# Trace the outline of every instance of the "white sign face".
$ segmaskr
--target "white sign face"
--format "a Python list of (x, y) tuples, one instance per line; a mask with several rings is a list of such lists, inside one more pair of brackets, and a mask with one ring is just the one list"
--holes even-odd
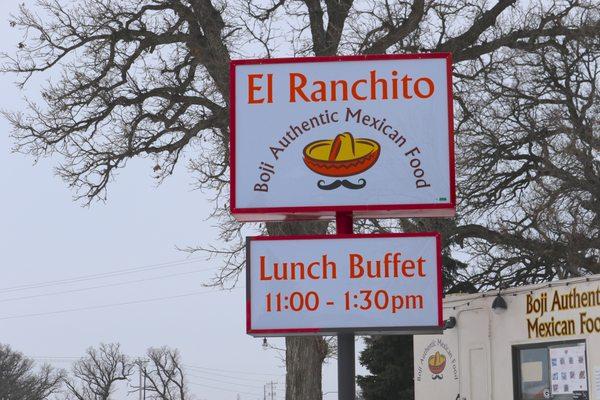
[(258, 336), (280, 336), (304, 334), (322, 335), (327, 333), (350, 331), (357, 333), (395, 332), (400, 333), (429, 333), (442, 331), (440, 242), (438, 233), (416, 233), (410, 234), (276, 237), (260, 237), (248, 238), (247, 251), (247, 333)]
[(455, 208), (455, 195), (450, 54), (437, 54), (339, 57), (329, 58), (251, 60), (233, 61), (231, 65), (232, 104), (231, 121), (231, 209), (236, 218), (244, 221), (294, 218), (332, 218), (336, 211), (353, 211), (356, 216), (382, 217), (405, 216), (453, 216)]

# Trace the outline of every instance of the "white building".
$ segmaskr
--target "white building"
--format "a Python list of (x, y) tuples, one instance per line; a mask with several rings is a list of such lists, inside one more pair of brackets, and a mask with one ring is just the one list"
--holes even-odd
[(444, 300), (444, 316), (447, 328), (442, 335), (414, 335), (415, 400), (488, 400), (583, 399), (600, 400), (600, 274), (588, 277), (566, 280), (505, 290), (498, 296), (498, 292), (447, 296)]

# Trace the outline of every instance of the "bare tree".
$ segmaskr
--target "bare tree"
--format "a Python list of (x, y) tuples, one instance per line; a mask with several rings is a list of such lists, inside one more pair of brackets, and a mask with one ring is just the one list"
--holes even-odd
[(8, 345), (0, 345), (0, 400), (45, 400), (54, 394), (58, 393), (61, 387), (62, 375), (62, 371), (57, 371), (53, 369), (48, 365), (44, 365), (37, 369), (34, 367), (34, 361), (26, 357), (22, 353), (12, 350)]
[[(61, 161), (57, 171), (85, 204), (105, 197), (110, 178), (132, 158), (149, 157), (155, 161), (153, 172), (159, 181), (171, 174), (182, 159), (187, 160), (199, 188), (211, 190), (216, 201), (215, 216), (222, 221), (222, 238), (230, 242), (231, 249), (217, 249), (228, 263), (215, 280), (219, 284), (235, 280), (243, 267), (243, 227), (227, 214), (229, 88), (227, 72), (229, 59), (250, 56), (358, 54), (451, 51), (455, 61), (455, 101), (460, 187), (459, 217), (454, 220), (361, 221), (361, 229), (378, 231), (390, 229), (417, 230), (439, 228), (444, 235), (448, 287), (497, 285), (499, 278), (515, 277), (512, 282), (521, 283), (598, 270), (597, 77), (595, 73), (600, 27), (599, 9), (595, 0), (459, 0), (390, 2), (386, 0), (86, 0), (74, 2), (41, 0), (34, 12), (22, 6), (10, 23), (25, 33), (14, 54), (5, 54), (3, 70), (17, 73), (24, 85), (31, 75), (57, 69), (62, 74), (41, 89), (44, 106), (30, 102), (28, 111), (5, 114), (12, 123), (15, 149), (37, 158), (54, 155)], [(312, 338), (288, 338), (288, 400), (321, 399), (320, 372), (324, 341)], [(262, 228), (272, 233), (326, 232), (326, 224), (270, 224)], [(458, 260), (464, 252), (473, 259), (468, 268)], [(557, 269), (566, 262), (571, 267)]]
[[(465, 271), (464, 277), (482, 286), (517, 285), (600, 272), (600, 94), (600, 42), (596, 40), (552, 40), (547, 45), (527, 47), (528, 53), (520, 57), (516, 51), (508, 51), (497, 59), (503, 67), (492, 71), (484, 77), (474, 77), (471, 87), (477, 88), (464, 96), (474, 114), (465, 125), (465, 132), (462, 136), (461, 170), (465, 179), (460, 187), (463, 196), (470, 199), (463, 209), (465, 223), (456, 229), (455, 242), (464, 244), (467, 250), (476, 257), (477, 268)], [(486, 224), (476, 224), (483, 219)]]
[(156, 400), (183, 400), (190, 399), (188, 392), (183, 369), (181, 365), (181, 357), (177, 350), (165, 347), (149, 349), (147, 353), (147, 359), (139, 360), (137, 363), (142, 373), (145, 383), (144, 388), (149, 399)]
[(64, 379), (67, 390), (68, 398), (73, 398), (77, 400), (109, 400), (112, 394), (116, 389), (116, 385), (120, 382), (127, 382), (134, 372), (134, 364), (122, 353), (118, 344), (102, 344), (97, 348), (89, 348), (86, 353), (85, 357), (78, 361), (73, 365), (72, 372), (73, 377)]

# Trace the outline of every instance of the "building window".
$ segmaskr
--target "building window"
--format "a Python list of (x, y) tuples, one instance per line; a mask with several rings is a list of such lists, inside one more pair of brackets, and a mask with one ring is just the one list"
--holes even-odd
[(513, 368), (515, 400), (553, 399), (558, 400), (575, 399), (588, 400), (588, 386), (587, 361), (585, 341), (570, 341), (564, 342), (541, 343), (513, 347)]

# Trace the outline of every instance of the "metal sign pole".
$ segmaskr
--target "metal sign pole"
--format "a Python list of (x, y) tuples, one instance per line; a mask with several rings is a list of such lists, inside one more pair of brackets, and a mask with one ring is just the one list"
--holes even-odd
[[(341, 333), (337, 335), (338, 343), (338, 400), (355, 400), (356, 395), (355, 390), (355, 338), (354, 333)], [(353, 234), (353, 221), (351, 212), (336, 212), (336, 234)]]

